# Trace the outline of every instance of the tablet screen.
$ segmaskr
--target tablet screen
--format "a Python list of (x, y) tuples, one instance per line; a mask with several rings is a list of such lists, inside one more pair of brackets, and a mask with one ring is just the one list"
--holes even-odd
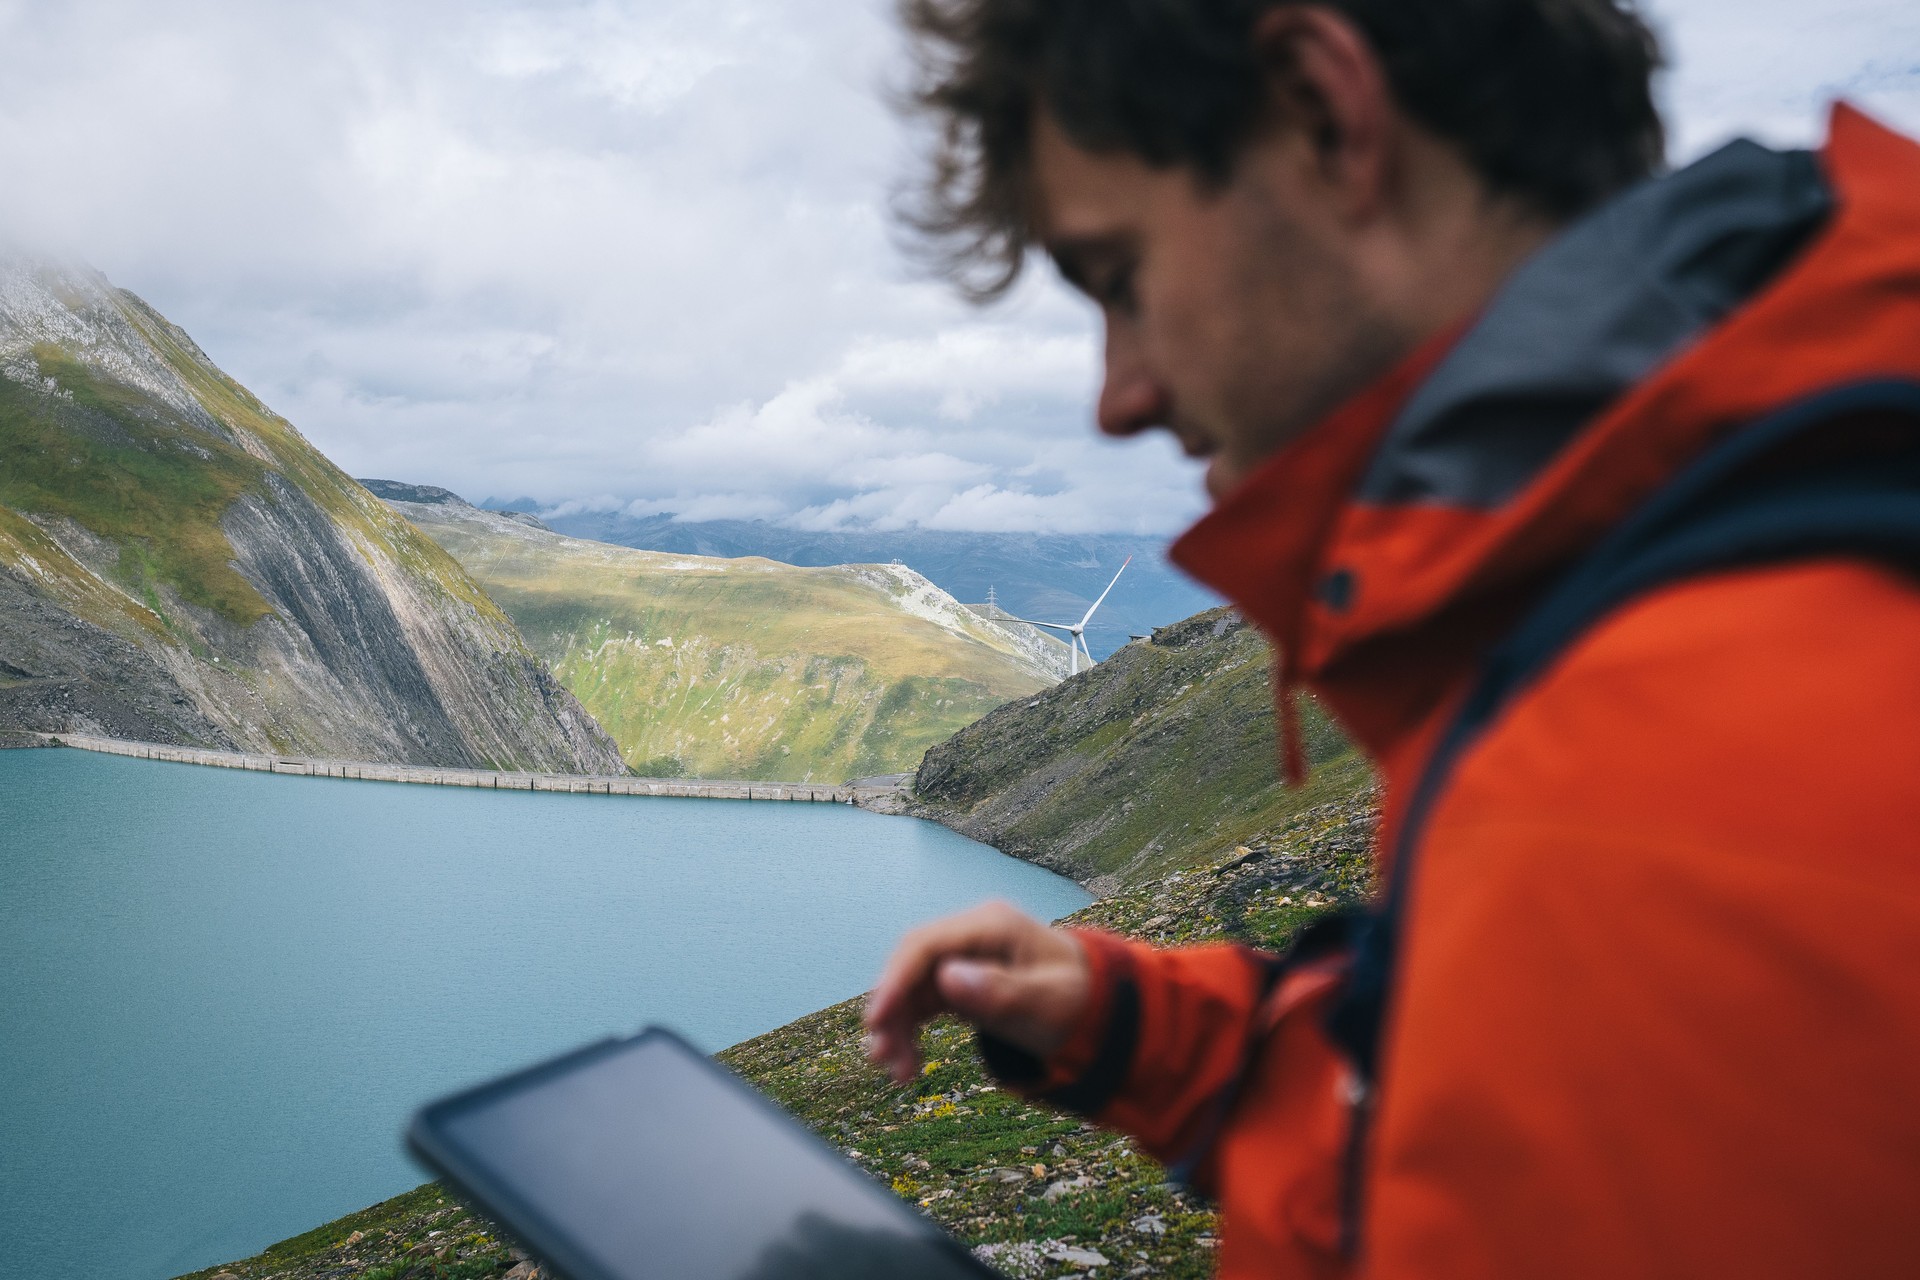
[(593, 1048), (426, 1109), (416, 1124), (416, 1144), (492, 1213), (578, 1280), (798, 1280), (802, 1277), (978, 1277), (990, 1274), (946, 1236), (799, 1126), (673, 1036), (655, 1031)]

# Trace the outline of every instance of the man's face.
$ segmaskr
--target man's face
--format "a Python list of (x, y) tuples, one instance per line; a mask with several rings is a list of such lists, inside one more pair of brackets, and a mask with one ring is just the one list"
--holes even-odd
[(1104, 383), (1097, 410), (1101, 430), (1122, 437), (1157, 427), (1171, 432), (1190, 456), (1209, 459), (1206, 487), (1217, 502), (1267, 458), (1386, 370), (1411, 343), (1366, 296), (1363, 248), (1318, 171), (1309, 141), (1283, 132), (1251, 142), (1225, 187), (1205, 188), (1186, 168), (1157, 169), (1128, 154), (1083, 151), (1043, 114), (1035, 130), (1033, 160), (1040, 239), (1068, 279), (1101, 308), (1106, 330)]

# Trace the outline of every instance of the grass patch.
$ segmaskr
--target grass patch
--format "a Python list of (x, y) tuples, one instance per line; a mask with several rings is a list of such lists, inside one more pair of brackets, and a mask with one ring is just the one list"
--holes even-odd
[(34, 351), (40, 374), (58, 389), (38, 389), (0, 377), (0, 503), (17, 511), (66, 517), (121, 549), (115, 576), (130, 594), (153, 603), (160, 586), (236, 625), (246, 627), (272, 610), (231, 564), (235, 551), (220, 526), (221, 517), (240, 495), (260, 488), (265, 467), (232, 443), (171, 413), (139, 391), (104, 378), (58, 348), (43, 345)]
[(473, 1216), (437, 1184), (432, 1183), (276, 1244), (249, 1260), (192, 1273), (192, 1280), (207, 1280), (224, 1270), (251, 1278), (274, 1275), (315, 1277), (349, 1275), (361, 1280), (398, 1280), (402, 1276), (450, 1280), (479, 1280), (504, 1274), (515, 1262), (513, 1251), (491, 1224)]

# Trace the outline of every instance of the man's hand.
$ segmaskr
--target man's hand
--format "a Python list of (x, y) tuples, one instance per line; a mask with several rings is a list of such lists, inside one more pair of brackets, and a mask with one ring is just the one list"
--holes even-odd
[(1004, 903), (991, 903), (916, 929), (901, 941), (869, 999), (865, 1014), (869, 1058), (888, 1068), (896, 1082), (905, 1083), (919, 1070), (918, 1027), (941, 1012), (951, 1012), (984, 1031), (1043, 1058), (1062, 1045), (1091, 996), (1090, 968), (1081, 944), (1069, 933), (1043, 925)]

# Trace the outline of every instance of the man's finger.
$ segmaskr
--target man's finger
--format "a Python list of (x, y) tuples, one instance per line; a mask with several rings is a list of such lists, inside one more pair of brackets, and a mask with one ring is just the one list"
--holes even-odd
[(870, 997), (865, 1016), (868, 1027), (878, 1027), (905, 1014), (919, 1013), (921, 1019), (939, 1010), (932, 1006), (922, 1013), (911, 1007), (918, 1003), (925, 1006), (934, 995), (931, 985), (934, 967), (944, 958), (961, 955), (1004, 958), (1016, 939), (1022, 926), (1031, 925), (1025, 916), (1003, 903), (990, 903), (916, 929), (906, 935), (889, 960)]
[(1084, 957), (1077, 950), (1073, 957), (1008, 964), (963, 958), (944, 961), (936, 970), (935, 985), (945, 1006), (977, 1027), (1042, 1057), (1063, 1043), (1088, 994)]
[(918, 1026), (951, 1006), (940, 992), (936, 976), (940, 964), (960, 956), (1005, 960), (1016, 949), (1023, 932), (1043, 928), (1006, 903), (990, 903), (911, 931), (896, 949), (869, 998), (863, 1019), (869, 1033), (868, 1058), (887, 1067), (896, 1081), (908, 1080), (919, 1067)]
[(935, 986), (945, 1004), (960, 1017), (976, 1023), (992, 1022), (1000, 1015), (1010, 999), (1010, 975), (1004, 966), (971, 959), (945, 959), (935, 970)]

